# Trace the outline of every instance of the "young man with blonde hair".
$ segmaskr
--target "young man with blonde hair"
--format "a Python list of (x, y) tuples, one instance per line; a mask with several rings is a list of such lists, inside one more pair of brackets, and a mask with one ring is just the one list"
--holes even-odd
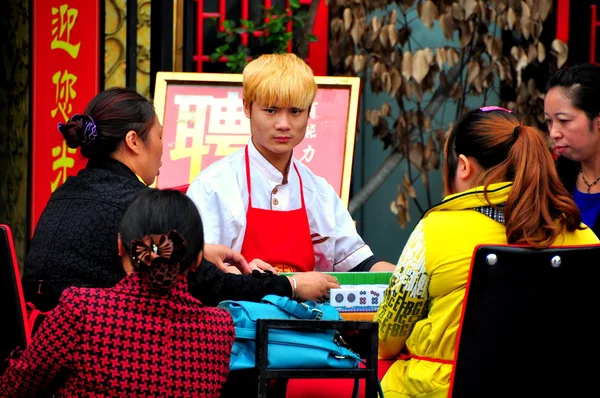
[(187, 193), (197, 205), (204, 221), (206, 242), (223, 244), (241, 252), (248, 262), (259, 258), (281, 271), (391, 271), (395, 268), (392, 264), (375, 259), (372, 252), (358, 234), (351, 216), (331, 185), (293, 157), (293, 150), (305, 137), (310, 110), (317, 92), (317, 86), (311, 68), (294, 54), (267, 54), (259, 57), (248, 64), (243, 72), (243, 100), (244, 114), (250, 119), (251, 138), (246, 147), (214, 163), (201, 172), (190, 185)]

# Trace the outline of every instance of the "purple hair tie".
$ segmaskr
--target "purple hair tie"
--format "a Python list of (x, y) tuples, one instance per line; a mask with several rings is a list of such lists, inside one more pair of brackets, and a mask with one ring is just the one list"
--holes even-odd
[(480, 111), (485, 112), (498, 111), (502, 111), (510, 113), (512, 113), (512, 111), (508, 109), (502, 107), (494, 106), (487, 106), (479, 108)]
[[(80, 114), (75, 114), (70, 118), (68, 122), (80, 120), (83, 125), (83, 137), (79, 137), (81, 141), (81, 146), (83, 147), (88, 145), (97, 138), (97, 127), (92, 117), (88, 115)], [(66, 131), (63, 131), (65, 124), (60, 121), (57, 125), (58, 131), (62, 133), (66, 133)]]

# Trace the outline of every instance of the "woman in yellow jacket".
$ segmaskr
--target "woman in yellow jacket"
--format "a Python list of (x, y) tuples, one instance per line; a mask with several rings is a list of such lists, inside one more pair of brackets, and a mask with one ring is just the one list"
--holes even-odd
[(522, 244), (540, 248), (565, 245), (580, 245), (598, 243), (598, 239), (593, 232), (582, 224), (579, 211), (558, 178), (553, 159), (542, 132), (532, 127), (521, 125), (511, 111), (497, 107), (485, 107), (467, 113), (456, 125), (447, 140), (445, 149), (444, 184), (447, 195), (440, 204), (430, 209), (414, 229), (402, 253), (376, 317), (379, 324), (379, 356), (385, 359), (399, 358), (384, 375), (382, 385), (386, 398), (407, 397), (447, 397), (463, 300), (473, 249), (479, 244)]

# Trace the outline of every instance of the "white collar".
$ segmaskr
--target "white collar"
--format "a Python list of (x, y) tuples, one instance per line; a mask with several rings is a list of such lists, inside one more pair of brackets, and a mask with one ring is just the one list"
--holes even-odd
[[(253, 143), (251, 137), (248, 142), (248, 154), (251, 165), (256, 168), (267, 177), (274, 182), (278, 184), (282, 184), (284, 179), (283, 174), (268, 161), (256, 148)], [(288, 170), (288, 182), (289, 180), (289, 173), (293, 166), (293, 162), (295, 162), (294, 156), (292, 154), (292, 162)]]

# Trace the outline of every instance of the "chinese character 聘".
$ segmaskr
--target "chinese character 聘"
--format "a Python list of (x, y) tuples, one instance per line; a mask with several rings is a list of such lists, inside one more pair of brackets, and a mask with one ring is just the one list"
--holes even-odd
[(317, 136), (315, 132), (316, 129), (316, 125), (312, 123), (310, 124), (308, 124), (305, 135), (305, 138), (312, 139), (312, 138), (316, 138)]
[(55, 180), (51, 182), (51, 191), (54, 192), (58, 186), (65, 182), (67, 175), (67, 171), (74, 166), (75, 160), (71, 157), (68, 156), (76, 154), (76, 149), (68, 148), (64, 139), (61, 145), (52, 148), (52, 155), (53, 159), (52, 168), (53, 172), (58, 170), (58, 174)]
[(72, 110), (71, 100), (75, 98), (77, 94), (73, 87), (78, 78), (74, 75), (69, 73), (65, 70), (63, 74), (59, 71), (53, 75), (52, 80), (56, 87), (56, 101), (57, 107), (51, 111), (51, 116), (55, 117), (58, 112), (62, 114), (64, 121), (67, 121)]
[(301, 161), (305, 161), (306, 163), (310, 163), (313, 158), (315, 153), (315, 149), (310, 145), (309, 144), (307, 148), (303, 150), (303, 154), (300, 160)]
[(73, 45), (70, 41), (70, 37), (71, 31), (76, 21), (78, 14), (78, 10), (73, 8), (69, 8), (67, 4), (62, 4), (60, 8), (52, 7), (52, 13), (53, 17), (52, 22), (52, 34), (54, 37), (51, 43), (51, 49), (60, 49), (64, 50), (73, 58), (77, 58), (81, 42)]

